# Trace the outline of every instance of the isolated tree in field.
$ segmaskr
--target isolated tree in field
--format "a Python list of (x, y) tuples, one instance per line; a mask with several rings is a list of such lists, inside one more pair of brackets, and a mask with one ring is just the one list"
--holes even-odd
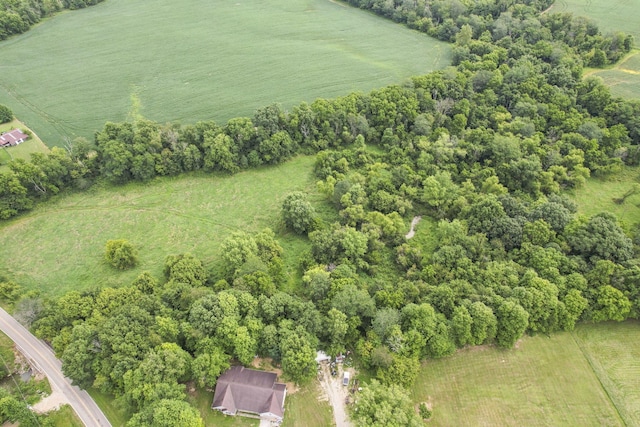
[(315, 212), (314, 208), (312, 207), (305, 194), (301, 192), (294, 192), (287, 195), (282, 206), (282, 215), (287, 227), (299, 234), (303, 234), (311, 230), (314, 222)]
[(2, 123), (6, 123), (12, 121), (14, 117), (13, 113), (7, 106), (0, 104), (0, 124)]
[(124, 239), (108, 240), (105, 249), (105, 259), (113, 266), (118, 269), (123, 270), (133, 267), (137, 262), (137, 252), (131, 243)]

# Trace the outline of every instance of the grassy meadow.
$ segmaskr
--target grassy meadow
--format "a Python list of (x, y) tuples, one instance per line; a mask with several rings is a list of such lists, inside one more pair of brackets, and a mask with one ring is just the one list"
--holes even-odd
[(603, 212), (609, 212), (615, 214), (620, 221), (628, 226), (640, 223), (640, 192), (627, 198), (624, 203), (620, 204), (615, 203), (614, 199), (622, 197), (626, 192), (631, 190), (636, 185), (640, 185), (640, 168), (635, 167), (625, 167), (621, 172), (614, 175), (602, 178), (595, 177), (589, 178), (583, 187), (574, 191), (572, 195), (573, 200), (578, 204), (578, 212), (585, 215), (590, 216)]
[[(585, 16), (595, 21), (604, 34), (622, 31), (633, 35), (637, 46), (640, 41), (640, 0), (557, 0), (549, 12), (570, 12), (578, 16)], [(629, 98), (640, 98), (640, 52), (636, 50), (619, 63), (614, 66), (604, 70), (590, 69), (586, 74), (600, 76), (610, 88), (613, 95)]]
[(542, 335), (524, 338), (511, 351), (484, 346), (462, 350), (450, 357), (426, 362), (412, 390), (414, 402), (430, 402), (433, 407), (433, 417), (429, 424), (435, 426), (609, 426), (640, 425), (640, 322), (630, 321), (624, 323), (582, 324), (572, 333), (556, 333), (548, 337)]
[(640, 14), (637, 13), (640, 8), (640, 0), (557, 0), (549, 12), (570, 12), (578, 16), (584, 16), (592, 19), (596, 22), (603, 33), (607, 33), (621, 31), (632, 34), (637, 42), (640, 41)]
[[(254, 234), (268, 226), (280, 234), (279, 239), (285, 250), (285, 262), (291, 274), (295, 274), (301, 251), (308, 246), (306, 239), (284, 232), (280, 217), (281, 204), (287, 194), (296, 190), (307, 191), (320, 214), (330, 220), (332, 214), (315, 188), (315, 180), (312, 173), (313, 156), (301, 156), (281, 165), (242, 172), (232, 176), (196, 175), (159, 179), (147, 184), (131, 184), (119, 187), (92, 188), (88, 191), (55, 198), (17, 219), (0, 224), (0, 259), (0, 275), (14, 280), (27, 289), (38, 289), (46, 295), (60, 295), (72, 289), (86, 289), (93, 286), (116, 286), (130, 283), (143, 271), (150, 271), (156, 278), (161, 276), (163, 262), (167, 255), (189, 252), (200, 258), (208, 268), (218, 263), (220, 243), (235, 231), (243, 230)], [(118, 271), (103, 261), (106, 240), (124, 238), (136, 246), (139, 252), (139, 266), (127, 271)]]
[(627, 98), (637, 99), (640, 98), (640, 51), (636, 49), (633, 51), (617, 64), (604, 70), (590, 69), (586, 71), (585, 75), (593, 75), (601, 77), (604, 83), (610, 88), (612, 95)]
[(61, 145), (65, 139), (80, 136), (92, 139), (94, 131), (101, 129), (105, 122), (125, 120), (132, 107), (132, 98), (141, 104), (139, 112), (149, 119), (161, 122), (178, 121), (185, 123), (213, 119), (221, 123), (232, 117), (251, 116), (257, 108), (276, 102), (288, 108), (301, 102), (344, 95), (352, 91), (366, 91), (450, 65), (449, 45), (375, 15), (329, 0), (261, 0), (246, 2), (215, 2), (200, 0), (171, 1), (109, 0), (93, 7), (59, 14), (23, 34), (1, 43), (0, 104), (6, 104), (33, 129), (38, 133), (48, 146)]

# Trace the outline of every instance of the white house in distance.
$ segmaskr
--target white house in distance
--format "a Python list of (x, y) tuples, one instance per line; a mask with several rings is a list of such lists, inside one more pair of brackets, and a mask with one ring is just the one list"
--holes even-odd
[(212, 404), (212, 409), (220, 411), (227, 415), (239, 415), (268, 420), (279, 424), (283, 419), (286, 394), (286, 384), (276, 382), (277, 377), (276, 373), (260, 371), (245, 368), (241, 366), (234, 366), (225, 372), (218, 378)]
[(17, 145), (27, 140), (29, 136), (21, 131), (20, 129), (14, 129), (14, 130), (0, 134), (0, 147), (4, 147), (13, 146)]

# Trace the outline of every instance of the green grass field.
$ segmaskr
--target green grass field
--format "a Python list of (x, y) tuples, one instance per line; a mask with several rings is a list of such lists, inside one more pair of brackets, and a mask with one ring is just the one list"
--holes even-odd
[[(14, 147), (6, 147), (0, 149), (0, 172), (8, 169), (7, 163), (14, 159), (20, 159), (29, 160), (31, 153), (39, 152), (48, 153), (49, 149), (44, 144), (37, 135), (32, 135), (28, 140)], [(12, 121), (4, 124), (0, 124), (0, 133), (12, 130), (17, 128), (25, 131), (26, 129), (25, 125), (16, 118)]]
[(436, 426), (605, 426), (640, 425), (640, 323), (635, 320), (623, 323), (589, 324), (579, 325), (575, 333), (557, 333), (549, 337), (543, 336), (527, 337), (519, 342), (516, 349), (502, 350), (487, 346), (461, 350), (451, 357), (426, 362), (412, 390), (412, 397), (416, 403), (426, 401), (433, 405), (433, 417), (429, 424)]
[(84, 425), (77, 416), (71, 407), (66, 405), (58, 410), (50, 414), (49, 417), (54, 427), (83, 427)]
[(635, 50), (619, 63), (608, 69), (600, 70), (590, 69), (586, 71), (585, 75), (595, 75), (601, 77), (603, 81), (610, 89), (613, 95), (622, 97), (635, 99), (640, 98), (640, 52)]
[(94, 388), (89, 388), (87, 391), (105, 415), (113, 427), (124, 427), (126, 423), (131, 416), (131, 414), (127, 414), (115, 406), (114, 401), (114, 397), (111, 395), (105, 394)]
[[(290, 274), (295, 275), (300, 253), (308, 245), (306, 239), (283, 231), (279, 210), (286, 194), (297, 189), (307, 191), (321, 215), (330, 220), (331, 211), (316, 191), (312, 168), (315, 158), (301, 156), (281, 165), (242, 172), (232, 176), (192, 175), (157, 180), (148, 184), (132, 184), (120, 187), (93, 188), (88, 191), (59, 197), (41, 205), (30, 213), (0, 225), (0, 259), (0, 275), (14, 280), (27, 289), (38, 289), (46, 295), (60, 295), (72, 289), (85, 289), (95, 286), (116, 286), (129, 283), (144, 270), (161, 278), (163, 262), (167, 255), (189, 252), (200, 258), (207, 267), (215, 266), (219, 258), (219, 244), (234, 231), (243, 230), (254, 234), (267, 226), (279, 233), (279, 239), (285, 250), (285, 263)], [(140, 262), (136, 268), (123, 272), (114, 269), (102, 260), (107, 239), (126, 238), (138, 248)]]
[(632, 34), (638, 43), (640, 40), (640, 14), (637, 13), (640, 8), (640, 0), (556, 0), (556, 1), (550, 12), (570, 12), (578, 16), (584, 16), (592, 19), (596, 22), (603, 33), (621, 31)]
[(309, 384), (304, 386), (293, 394), (288, 394), (285, 403), (285, 416), (281, 427), (295, 427), (299, 426), (312, 427), (321, 427), (332, 426), (334, 423), (332, 410), (327, 400), (319, 400), (321, 394), (320, 385), (314, 380)]
[(640, 223), (640, 193), (628, 197), (623, 204), (616, 204), (612, 199), (621, 197), (628, 191), (632, 189), (635, 184), (640, 185), (640, 168), (625, 167), (622, 172), (606, 178), (589, 178), (583, 187), (575, 191), (572, 195), (573, 200), (578, 204), (578, 212), (585, 215), (590, 216), (603, 212), (610, 212), (616, 215), (618, 219), (629, 226)]
[[(585, 16), (595, 21), (603, 34), (622, 31), (633, 35), (637, 46), (640, 41), (640, 0), (557, 0), (549, 12), (570, 12), (578, 16)], [(630, 56), (612, 68), (604, 70), (589, 70), (587, 74), (600, 76), (611, 89), (613, 95), (629, 98), (640, 98), (640, 54), (636, 50), (634, 55)]]
[(591, 364), (607, 394), (628, 426), (640, 426), (640, 321), (628, 321), (623, 323), (604, 323), (592, 325), (579, 325), (574, 334), (576, 341), (583, 351), (587, 359)]
[(49, 146), (62, 144), (65, 138), (83, 136), (92, 139), (94, 131), (101, 129), (106, 121), (123, 121), (131, 108), (133, 94), (141, 101), (141, 114), (155, 122), (180, 121), (186, 123), (212, 119), (221, 123), (232, 117), (251, 116), (256, 108), (277, 102), (288, 108), (301, 102), (344, 95), (352, 91), (366, 91), (449, 65), (451, 56), (449, 45), (385, 19), (330, 0), (270, 0), (215, 2), (199, 0), (170, 1), (110, 0), (93, 7), (59, 14), (23, 34), (1, 43), (0, 103), (10, 106)]

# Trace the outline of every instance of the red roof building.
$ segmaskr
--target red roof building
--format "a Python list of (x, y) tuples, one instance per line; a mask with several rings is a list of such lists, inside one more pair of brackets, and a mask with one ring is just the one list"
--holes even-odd
[(14, 146), (19, 144), (27, 140), (29, 136), (21, 131), (20, 129), (14, 129), (14, 130), (0, 134), (0, 147)]
[(276, 373), (253, 370), (238, 366), (234, 366), (221, 375), (217, 380), (212, 409), (218, 410), (228, 415), (241, 415), (281, 422), (284, 414), (284, 405), (286, 394), (286, 385), (276, 382), (277, 377)]

